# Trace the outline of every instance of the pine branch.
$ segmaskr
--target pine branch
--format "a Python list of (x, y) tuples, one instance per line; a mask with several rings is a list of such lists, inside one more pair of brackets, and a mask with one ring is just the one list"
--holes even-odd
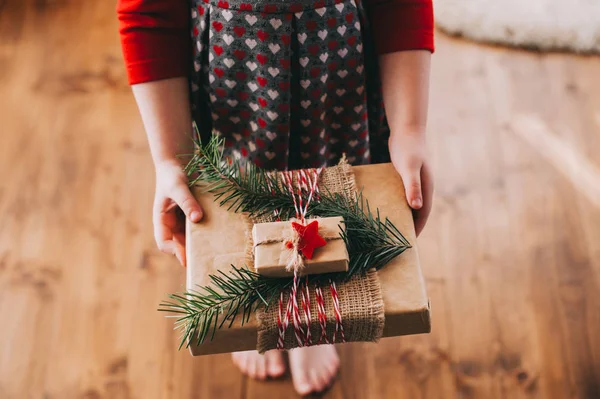
[(225, 325), (230, 327), (241, 313), (241, 325), (247, 322), (260, 305), (267, 307), (273, 302), (274, 297), (291, 283), (290, 279), (279, 279), (265, 278), (245, 268), (238, 268), (232, 265), (232, 269), (228, 274), (220, 271), (218, 275), (210, 275), (211, 284), (195, 290), (169, 295), (170, 301), (165, 301), (160, 304), (158, 310), (173, 313), (177, 319), (175, 326), (181, 333), (181, 342), (179, 348), (192, 344), (201, 345), (209, 335), (211, 341), (216, 331)]

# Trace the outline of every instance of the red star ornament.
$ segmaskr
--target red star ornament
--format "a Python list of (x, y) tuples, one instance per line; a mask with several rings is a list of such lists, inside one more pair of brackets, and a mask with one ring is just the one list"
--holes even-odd
[(305, 226), (296, 222), (292, 222), (292, 227), (298, 234), (300, 238), (299, 241), (298, 248), (307, 259), (312, 259), (314, 251), (317, 248), (325, 246), (327, 242), (323, 237), (319, 235), (318, 230), (318, 222), (319, 221), (315, 220)]

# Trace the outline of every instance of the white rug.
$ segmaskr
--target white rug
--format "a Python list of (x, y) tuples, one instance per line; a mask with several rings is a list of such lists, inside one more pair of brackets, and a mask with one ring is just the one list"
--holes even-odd
[(434, 8), (437, 25), (443, 30), (451, 34), (464, 36), (476, 40), (542, 50), (569, 50), (579, 52), (600, 52), (600, 0), (434, 0)]

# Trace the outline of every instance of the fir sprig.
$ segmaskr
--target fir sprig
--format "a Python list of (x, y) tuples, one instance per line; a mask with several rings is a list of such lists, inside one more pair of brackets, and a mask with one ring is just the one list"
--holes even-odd
[[(227, 323), (230, 327), (241, 313), (241, 324), (248, 321), (252, 313), (262, 306), (268, 307), (280, 292), (291, 284), (292, 278), (267, 278), (244, 268), (238, 268), (232, 265), (232, 272), (210, 276), (211, 284), (193, 291), (169, 295), (172, 301), (161, 303), (159, 310), (173, 313), (177, 320), (175, 324), (182, 334), (180, 347), (203, 343), (208, 337), (212, 338), (218, 329)], [(295, 214), (292, 197), (285, 187), (278, 182), (275, 174), (271, 175), (249, 163), (243, 164), (223, 157), (223, 141), (214, 135), (207, 144), (196, 142), (198, 150), (185, 168), (190, 180), (190, 184), (203, 186), (205, 191), (213, 194), (220, 205), (236, 212), (246, 212), (253, 216), (261, 216), (277, 210), (284, 221)], [(377, 209), (374, 214), (361, 192), (354, 201), (342, 195), (324, 192), (308, 209), (308, 215), (321, 217), (340, 216), (344, 219), (345, 229), (341, 229), (340, 234), (346, 245), (350, 259), (348, 272), (307, 276), (310, 282), (342, 281), (371, 268), (379, 269), (412, 246), (388, 218), (382, 219)]]

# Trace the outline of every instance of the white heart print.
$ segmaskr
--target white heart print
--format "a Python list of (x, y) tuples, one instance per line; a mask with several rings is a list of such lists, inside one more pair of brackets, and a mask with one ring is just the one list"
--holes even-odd
[(254, 62), (248, 61), (247, 63), (246, 61), (246, 66), (252, 71), (253, 71), (257, 68), (257, 64)]
[(255, 103), (249, 103), (250, 108), (255, 112), (259, 109), (259, 105)]
[(277, 116), (279, 116), (277, 112), (269, 111), (268, 110), (267, 115), (268, 117), (273, 121), (279, 117)]
[(227, 45), (231, 45), (232, 41), (233, 43), (234, 37), (230, 35), (225, 34), (227, 35), (223, 35), (223, 39)]
[(280, 94), (276, 91), (271, 89), (267, 92), (269, 96), (273, 100), (275, 100), (279, 95)]
[(249, 14), (245, 16), (245, 19), (251, 27), (252, 26), (257, 22), (257, 17)]
[(222, 12), (222, 16), (224, 17), (226, 21), (230, 21), (233, 15), (231, 11), (227, 10), (223, 10)]
[(282, 21), (279, 19), (273, 18), (269, 21), (271, 25), (276, 31), (282, 24)]
[(272, 53), (275, 54), (280, 50), (280, 48), (279, 44), (274, 43), (270, 43), (269, 46), (268, 46)]
[(255, 48), (257, 44), (256, 40), (252, 39), (247, 39), (246, 38), (245, 43), (250, 49), (254, 49), (254, 46)]
[(229, 58), (225, 58), (223, 61), (224, 64), (229, 68), (231, 68), (235, 63), (235, 61), (233, 59)]
[(225, 80), (225, 83), (230, 89), (236, 86), (238, 82), (230, 80)]
[(269, 74), (271, 74), (271, 76), (276, 77), (280, 72), (281, 71), (277, 68), (269, 67), (268, 70)]

